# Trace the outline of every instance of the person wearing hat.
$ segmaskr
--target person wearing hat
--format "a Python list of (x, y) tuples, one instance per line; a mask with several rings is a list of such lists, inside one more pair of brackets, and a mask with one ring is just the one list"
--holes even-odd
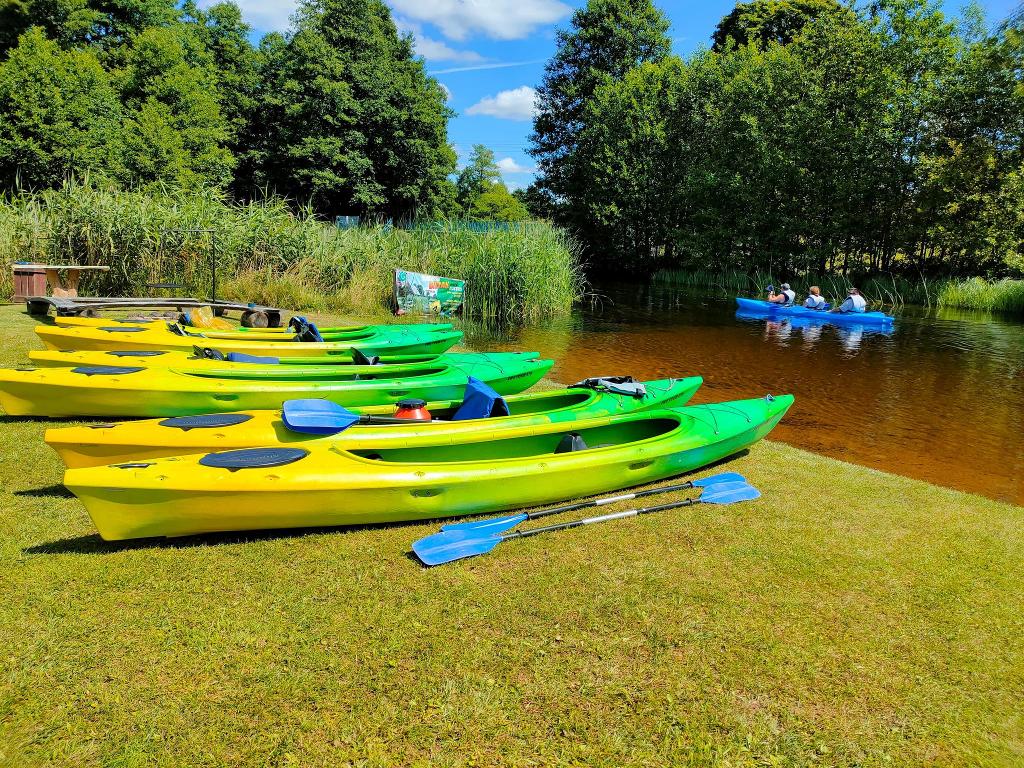
[(775, 294), (774, 286), (769, 286), (768, 302), (777, 304), (781, 306), (791, 306), (795, 303), (796, 295), (788, 283), (782, 283), (780, 292)]
[(866, 310), (866, 301), (856, 287), (851, 287), (849, 291), (846, 299), (836, 311), (840, 313), (864, 313)]

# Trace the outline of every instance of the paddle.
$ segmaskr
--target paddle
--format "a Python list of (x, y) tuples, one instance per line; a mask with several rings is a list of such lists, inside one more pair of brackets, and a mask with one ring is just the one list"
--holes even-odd
[(485, 554), (493, 550), (499, 543), (513, 539), (529, 537), (544, 533), (679, 508), (701, 503), (725, 505), (759, 498), (760, 491), (746, 483), (729, 483), (704, 487), (701, 497), (644, 508), (640, 508), (505, 534), (495, 534), (472, 529), (444, 530), (413, 543), (412, 550), (426, 566), (438, 565), (469, 557)]
[(497, 534), (515, 527), (524, 521), (577, 510), (605, 505), (663, 493), (734, 482), (746, 483), (746, 479), (738, 473), (728, 472), (702, 479), (609, 497), (581, 502), (537, 511), (513, 514), (484, 520), (474, 520), (443, 525), (441, 531), (470, 529)]
[(320, 399), (295, 399), (286, 401), (282, 408), (282, 420), (289, 430), (300, 433), (324, 436), (335, 435), (356, 424), (365, 425), (403, 425), (428, 423), (439, 421), (434, 419), (430, 421), (390, 416), (366, 415), (357, 414), (334, 402)]

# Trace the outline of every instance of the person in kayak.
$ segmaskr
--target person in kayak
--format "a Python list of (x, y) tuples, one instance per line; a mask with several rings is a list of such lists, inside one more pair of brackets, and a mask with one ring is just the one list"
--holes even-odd
[(856, 287), (851, 287), (849, 291), (847, 298), (839, 308), (833, 311), (841, 313), (864, 313), (866, 310), (866, 301)]
[(768, 286), (769, 293), (767, 301), (782, 306), (792, 306), (795, 302), (796, 295), (788, 283), (782, 283), (780, 293), (775, 293), (774, 286)]
[(804, 303), (804, 307), (817, 310), (820, 310), (825, 308), (826, 301), (822, 295), (819, 286), (811, 286), (809, 289), (809, 294)]

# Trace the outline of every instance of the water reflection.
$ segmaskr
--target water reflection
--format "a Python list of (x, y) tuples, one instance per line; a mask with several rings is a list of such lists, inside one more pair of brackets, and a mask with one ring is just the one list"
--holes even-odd
[(630, 374), (645, 379), (699, 373), (706, 379), (695, 403), (791, 392), (797, 403), (772, 437), (818, 453), (1024, 504), (1024, 451), (1020, 435), (1024, 414), (1024, 325), (1014, 319), (908, 309), (900, 314), (894, 329), (835, 325), (812, 318), (756, 319), (737, 315), (733, 298), (693, 294), (666, 287), (624, 285), (605, 288), (602, 304), (583, 307), (571, 317), (547, 325), (495, 334), (480, 328), (467, 327), (467, 342), (474, 348), (531, 349), (557, 360), (551, 377), (568, 383), (594, 375)]
[(865, 336), (874, 335), (893, 336), (894, 328), (869, 324), (847, 323), (837, 325), (829, 322), (827, 318), (799, 317), (768, 318), (764, 313), (756, 313), (737, 310), (734, 317), (740, 321), (763, 325), (765, 329), (764, 339), (785, 347), (794, 340), (794, 331), (796, 340), (802, 343), (804, 349), (812, 349), (821, 340), (826, 328), (837, 336), (843, 349), (850, 353), (858, 352)]

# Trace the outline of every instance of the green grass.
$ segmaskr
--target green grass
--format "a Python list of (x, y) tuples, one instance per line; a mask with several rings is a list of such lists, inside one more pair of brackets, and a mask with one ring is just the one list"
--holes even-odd
[[(184, 286), (180, 294), (207, 297), (210, 290), (214, 243), (217, 251), (218, 297), (271, 304), (290, 309), (327, 310), (380, 314), (390, 309), (396, 267), (467, 280), (466, 316), (501, 323), (526, 321), (568, 313), (585, 289), (576, 246), (563, 231), (540, 221), (476, 232), (456, 222), (405, 231), (388, 227), (360, 227), (342, 230), (302, 213), (296, 216), (280, 198), (232, 206), (214, 192), (146, 194), (71, 182), (61, 189), (0, 200), (0, 295), (10, 295), (10, 263), (19, 260), (108, 265), (110, 272), (90, 275), (84, 284), (86, 292), (107, 295), (151, 295), (146, 283), (171, 282)], [(205, 232), (185, 230), (215, 230), (216, 238)]]
[(991, 282), (978, 278), (968, 280), (951, 281), (943, 285), (938, 295), (937, 305), (941, 306), (990, 311), (997, 311), (1024, 314), (1024, 280), (1005, 279)]
[[(1021, 765), (1024, 760), (1024, 620), (1022, 508), (841, 463), (768, 441), (730, 464), (765, 492), (761, 501), (725, 508), (699, 507), (503, 544), (492, 555), (426, 571), (406, 556), (412, 541), (436, 529), (436, 524), (222, 536), (118, 546), (100, 541), (81, 505), (62, 490), (59, 462), (41, 441), (45, 421), (4, 420), (0, 450), (0, 765), (25, 766), (490, 766), (786, 766)], [(0, 308), (0, 326), (10, 340), (0, 351), (0, 365), (20, 364), (34, 341), (31, 321), (14, 308)]]

